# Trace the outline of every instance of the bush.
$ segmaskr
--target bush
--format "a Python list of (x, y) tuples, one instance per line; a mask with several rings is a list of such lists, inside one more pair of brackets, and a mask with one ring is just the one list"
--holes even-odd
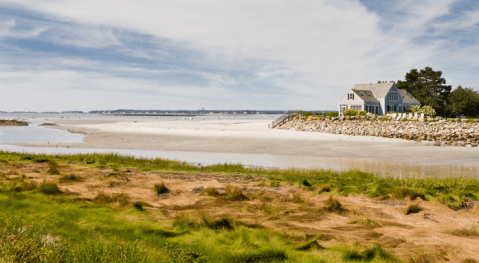
[(339, 114), (339, 112), (335, 111), (333, 112), (329, 112), (324, 115), (332, 117), (337, 117)]
[(359, 114), (357, 115), (362, 116), (366, 116), (367, 115), (366, 111), (359, 111)]
[(357, 110), (349, 109), (344, 111), (343, 110), (343, 115), (346, 116), (355, 116), (359, 113), (358, 112)]
[(38, 187), (38, 191), (44, 194), (50, 195), (54, 195), (62, 193), (57, 184), (52, 182), (47, 182), (45, 179)]
[(165, 185), (163, 182), (159, 184), (155, 184), (154, 187), (154, 191), (158, 194), (164, 194), (169, 192), (169, 190)]

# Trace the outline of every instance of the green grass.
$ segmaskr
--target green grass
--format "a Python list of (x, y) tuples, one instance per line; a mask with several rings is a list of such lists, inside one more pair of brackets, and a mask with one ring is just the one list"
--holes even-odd
[(354, 170), (343, 172), (337, 172), (325, 170), (276, 169), (254, 168), (246, 168), (239, 164), (222, 164), (198, 167), (184, 162), (172, 161), (158, 158), (154, 159), (138, 158), (113, 154), (86, 154), (64, 155), (57, 156), (10, 153), (0, 151), (0, 162), (47, 162), (51, 163), (66, 162), (80, 162), (85, 165), (95, 167), (99, 165), (117, 167), (137, 168), (141, 171), (180, 171), (184, 173), (208, 173), (239, 174), (245, 176), (261, 175), (270, 180), (272, 188), (290, 182), (309, 189), (319, 189), (318, 193), (339, 194), (345, 196), (359, 194), (366, 194), (373, 198), (386, 199), (384, 198), (409, 199), (413, 200), (419, 198), (429, 201), (437, 201), (446, 205), (455, 210), (464, 208), (466, 200), (479, 201), (479, 180), (475, 178), (409, 178), (401, 179), (389, 177), (382, 177), (375, 174)]

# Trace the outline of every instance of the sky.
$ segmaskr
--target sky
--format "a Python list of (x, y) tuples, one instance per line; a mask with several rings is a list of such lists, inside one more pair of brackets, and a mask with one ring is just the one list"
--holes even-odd
[(135, 109), (148, 110), (248, 109), (253, 110), (335, 110), (339, 99), (355, 84), (383, 81), (403, 80), (409, 70), (429, 67), (441, 71), (448, 85), (478, 88), (479, 64), (479, 1), (447, 0), (253, 0), (230, 1), (218, 0), (187, 1), (137, 0), (0, 0), (0, 111), (46, 111)]

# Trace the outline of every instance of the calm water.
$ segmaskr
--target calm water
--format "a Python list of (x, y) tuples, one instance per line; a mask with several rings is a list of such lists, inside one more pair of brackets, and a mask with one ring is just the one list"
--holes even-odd
[[(171, 151), (162, 151), (119, 149), (60, 148), (36, 147), (23, 147), (8, 145), (14, 143), (79, 142), (83, 141), (83, 135), (70, 133), (66, 131), (38, 126), (42, 122), (30, 121), (30, 125), (25, 127), (0, 127), (0, 150), (16, 152), (33, 153), (58, 154), (93, 153), (115, 153), (147, 158), (162, 158), (187, 162), (195, 164), (208, 165), (223, 163), (238, 163), (248, 166), (273, 167), (283, 169), (291, 168), (310, 169), (323, 169), (341, 171), (356, 169), (377, 173), (384, 176), (405, 177), (421, 177), (468, 176), (477, 177), (479, 173), (479, 168), (437, 165), (406, 165), (398, 163), (390, 163), (378, 161), (371, 159), (334, 158), (310, 156), (281, 156), (265, 154), (246, 154), (224, 153), (191, 152)], [(278, 116), (266, 116), (228, 117), (232, 119), (266, 119), (271, 120)], [(60, 116), (56, 113), (53, 117), (34, 115), (38, 118), (73, 118), (73, 114)], [(81, 118), (97, 118), (101, 117), (110, 118), (110, 116), (88, 115), (75, 115)], [(12, 116), (10, 113), (9, 117), (24, 118), (32, 118), (32, 116)], [(124, 117), (124, 119), (141, 119), (137, 117)], [(210, 120), (218, 117), (209, 116)], [(148, 119), (157, 117), (140, 117)], [(172, 117), (162, 117), (168, 119)]]

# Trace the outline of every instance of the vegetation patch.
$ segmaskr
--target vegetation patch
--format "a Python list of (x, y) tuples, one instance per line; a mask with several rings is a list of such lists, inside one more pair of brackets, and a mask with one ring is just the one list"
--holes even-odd
[(323, 210), (327, 212), (334, 213), (342, 214), (343, 213), (346, 211), (342, 206), (342, 204), (335, 198), (331, 195), (330, 196), (324, 203), (324, 205)]
[(200, 194), (202, 196), (211, 196), (213, 197), (220, 196), (220, 194), (216, 188), (214, 187), (207, 187), (207, 188), (203, 190)]
[(453, 235), (463, 237), (475, 237), (479, 236), (479, 230), (476, 228), (473, 228), (469, 229), (460, 229), (454, 230), (450, 232)]
[(225, 189), (224, 193), (222, 197), (226, 200), (231, 201), (242, 201), (250, 199), (245, 195), (243, 194), (242, 190), (238, 187), (232, 187), (231, 185), (227, 185)]
[(73, 173), (69, 173), (71, 174), (61, 176), (59, 179), (60, 181), (65, 182), (82, 182), (83, 180), (80, 176)]
[(50, 161), (48, 162), (49, 168), (49, 170), (47, 172), (48, 174), (53, 175), (60, 175), (60, 171), (58, 170), (59, 166), (56, 162)]
[(167, 188), (163, 182), (162, 183), (156, 184), (154, 186), (154, 191), (158, 194), (162, 194), (169, 193), (169, 189)]
[(121, 206), (119, 207), (124, 207), (128, 205), (130, 200), (130, 198), (128, 194), (124, 193), (116, 193), (109, 195), (103, 192), (99, 192), (96, 196), (92, 201), (95, 203), (100, 204), (106, 204), (117, 203)]
[(42, 193), (48, 195), (54, 195), (61, 194), (62, 192), (59, 188), (57, 184), (53, 182), (49, 182), (45, 180), (43, 180), (41, 184), (38, 186), (37, 190)]
[(406, 209), (406, 210), (405, 214), (408, 215), (414, 213), (418, 213), (423, 210), (419, 205), (420, 204), (412, 204), (414, 205), (409, 205)]
[(343, 252), (343, 258), (342, 256), (343, 261), (354, 261), (369, 262), (375, 260), (381, 260), (377, 262), (401, 262), (389, 253), (383, 249), (380, 244), (377, 244), (371, 248), (367, 248), (363, 250), (353, 249), (348, 249)]

